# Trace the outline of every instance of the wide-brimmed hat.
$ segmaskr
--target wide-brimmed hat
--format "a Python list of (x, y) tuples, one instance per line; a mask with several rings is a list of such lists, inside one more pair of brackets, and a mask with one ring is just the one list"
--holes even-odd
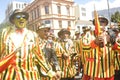
[(91, 29), (87, 26), (83, 26), (82, 28), (83, 32), (90, 31)]
[(79, 31), (75, 31), (75, 35), (79, 35), (81, 33)]
[(46, 24), (42, 24), (38, 27), (37, 31), (44, 29), (46, 29), (50, 30), (52, 28), (48, 25)]
[(15, 9), (9, 18), (9, 20), (12, 24), (13, 23), (14, 17), (15, 15), (20, 14), (24, 14), (25, 15), (25, 19), (28, 20), (29, 16), (29, 14), (28, 13), (23, 11), (19, 9)]
[(62, 29), (58, 32), (58, 37), (59, 37), (64, 34), (69, 34), (70, 35), (71, 34), (69, 30), (64, 28)]
[[(107, 26), (108, 24), (108, 19), (102, 16), (98, 17), (100, 24), (100, 26)], [(95, 25), (95, 19), (93, 19), (93, 25)]]

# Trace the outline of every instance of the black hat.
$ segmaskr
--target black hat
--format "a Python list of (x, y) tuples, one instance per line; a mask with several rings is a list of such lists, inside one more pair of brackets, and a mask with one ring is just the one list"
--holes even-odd
[(91, 29), (87, 26), (83, 26), (82, 28), (83, 32), (89, 31)]
[(14, 16), (20, 13), (25, 15), (25, 19), (28, 20), (29, 16), (27, 12), (24, 12), (19, 9), (15, 9), (11, 16), (10, 15), (9, 20), (12, 24), (13, 22)]
[(64, 34), (69, 34), (70, 35), (71, 34), (69, 30), (64, 28), (62, 29), (58, 32), (58, 37), (59, 37)]
[(78, 31), (77, 32), (76, 30), (75, 35), (79, 34), (78, 35), (81, 33)]
[[(101, 16), (97, 19), (99, 19), (100, 25), (101, 26), (107, 26), (108, 24), (108, 19), (102, 16)], [(95, 25), (95, 19), (93, 19), (93, 25)]]

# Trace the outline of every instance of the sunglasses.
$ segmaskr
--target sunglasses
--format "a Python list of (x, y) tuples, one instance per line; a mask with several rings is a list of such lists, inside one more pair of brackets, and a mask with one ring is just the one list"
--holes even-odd
[(22, 14), (23, 15), (16, 15), (15, 17), (16, 19), (20, 19), (21, 18), (26, 19), (26, 15)]

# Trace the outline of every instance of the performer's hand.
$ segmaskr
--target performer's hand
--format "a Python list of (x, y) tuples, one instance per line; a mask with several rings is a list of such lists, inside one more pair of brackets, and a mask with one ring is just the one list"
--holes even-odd
[(57, 71), (56, 74), (55, 78), (57, 79), (55, 80), (60, 80), (61, 78), (61, 74), (62, 72), (61, 71)]
[(50, 78), (55, 77), (56, 77), (56, 73), (54, 71), (50, 70), (49, 69), (48, 73), (47, 73)]
[(62, 56), (62, 58), (66, 59), (70, 56), (66, 53), (64, 53)]
[(105, 46), (104, 45), (104, 40), (102, 36), (98, 36), (97, 38), (96, 36), (95, 43), (95, 44), (101, 47)]

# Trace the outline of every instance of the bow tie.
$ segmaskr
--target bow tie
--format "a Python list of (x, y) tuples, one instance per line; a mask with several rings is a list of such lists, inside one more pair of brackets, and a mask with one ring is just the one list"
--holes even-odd
[(25, 29), (16, 29), (16, 33), (18, 33), (22, 34), (24, 30)]

